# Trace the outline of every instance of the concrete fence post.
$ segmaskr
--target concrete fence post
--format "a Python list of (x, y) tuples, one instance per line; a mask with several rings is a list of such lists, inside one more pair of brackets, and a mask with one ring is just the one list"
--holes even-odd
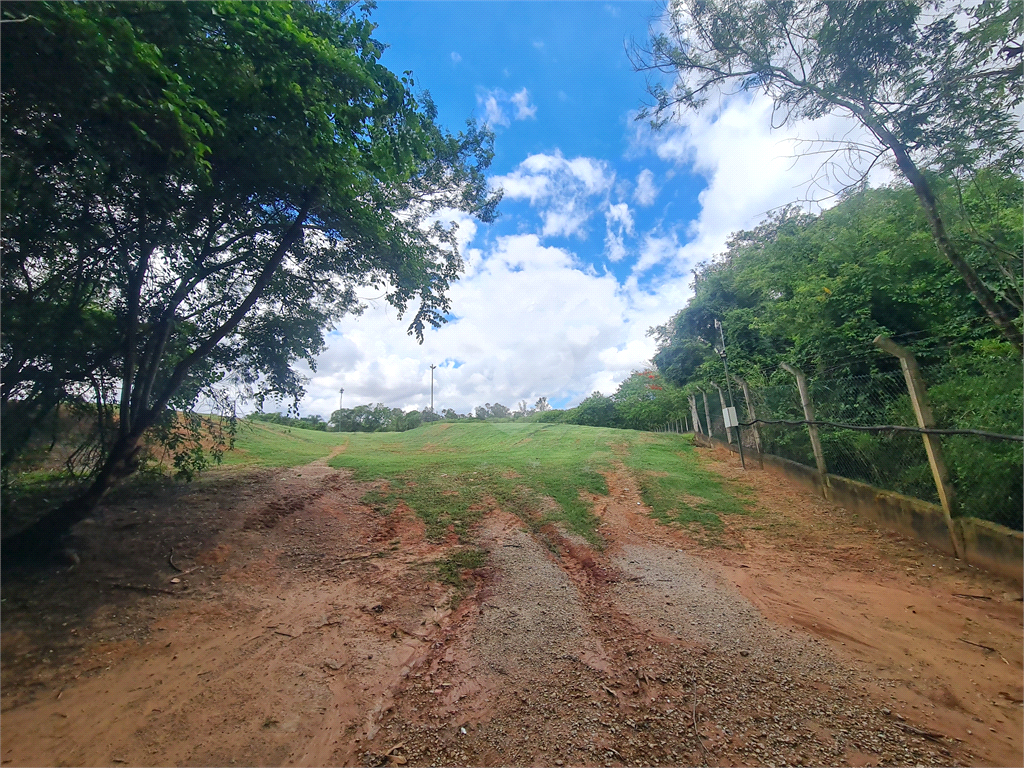
[(698, 415), (695, 395), (691, 394), (688, 396), (691, 412), (691, 416), (693, 420), (695, 434), (701, 434), (702, 430)]
[(713, 430), (710, 418), (710, 412), (708, 404), (707, 395), (701, 388), (697, 390), (702, 393), (705, 414), (707, 431), (708, 438), (713, 438)]
[[(757, 418), (749, 386), (745, 379), (734, 375), (733, 378), (740, 386), (743, 392), (746, 404), (748, 417), (751, 422), (755, 422)], [(757, 452), (760, 468), (763, 469), (763, 457), (762, 445), (758, 425), (753, 423), (752, 428), (754, 438), (755, 448)]]
[[(935, 427), (935, 421), (927, 396), (927, 389), (915, 357), (912, 352), (900, 346), (888, 338), (880, 335), (872, 341), (877, 347), (899, 358), (918, 425), (922, 429)], [(956, 532), (953, 519), (956, 509), (955, 489), (950, 480), (938, 435), (923, 434), (922, 438), (956, 557), (960, 559), (964, 558), (963, 546)]]
[[(720, 399), (721, 407), (723, 415), (723, 419), (724, 421), (727, 405), (721, 387), (717, 383), (711, 382), (718, 392)], [(733, 442), (733, 436), (729, 428), (725, 427), (725, 431), (729, 445)]]
[[(805, 374), (799, 369), (784, 362), (780, 365), (796, 378), (805, 420), (812, 423), (815, 419), (813, 404), (809, 392)], [(823, 497), (829, 499), (828, 474), (820, 441), (817, 426), (813, 424), (807, 424), (815, 459), (820, 478)]]

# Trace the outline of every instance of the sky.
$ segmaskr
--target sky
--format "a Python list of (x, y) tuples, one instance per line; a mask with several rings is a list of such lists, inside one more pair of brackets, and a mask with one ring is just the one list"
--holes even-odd
[(373, 14), (377, 39), (388, 46), (381, 62), (395, 72), (412, 71), (416, 89), (429, 91), (439, 110), (438, 123), (455, 132), (472, 119), (489, 126), (496, 136), (489, 184), (505, 191), (497, 222), (487, 225), (458, 214), (460, 248), (466, 268), (451, 290), (452, 317), (440, 329), (427, 331), (423, 345), (407, 334), (409, 316), (403, 320), (379, 295), (361, 294), (366, 311), (343, 319), (327, 336), (327, 348), (318, 358), (315, 371), (299, 367), (309, 381), (299, 412), (331, 417), (344, 387), (343, 407), (379, 403), (408, 410), (430, 407), (432, 363), (434, 409), (469, 413), (475, 406), (500, 402), (514, 410), (523, 399), (531, 406), (543, 395), (556, 408), (572, 407), (595, 390), (610, 395), (632, 371), (646, 368), (657, 347), (648, 329), (666, 323), (692, 296), (692, 269), (723, 251), (730, 233), (753, 227), (773, 209), (798, 200), (820, 198), (830, 190), (810, 186), (818, 167), (813, 159), (797, 157), (794, 139), (840, 135), (851, 127), (836, 116), (772, 131), (770, 102), (758, 94), (733, 97), (700, 114), (688, 113), (657, 132), (635, 117), (649, 100), (646, 74), (635, 71), (628, 54), (632, 42), (642, 45), (663, 18), (661, 2), (414, 2), (381, 0)]

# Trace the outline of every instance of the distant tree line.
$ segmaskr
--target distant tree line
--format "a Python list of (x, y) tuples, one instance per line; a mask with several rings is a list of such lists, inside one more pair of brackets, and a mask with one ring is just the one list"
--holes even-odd
[(413, 410), (406, 412), (399, 408), (392, 408), (382, 403), (362, 405), (349, 409), (335, 410), (327, 422), (318, 414), (301, 417), (274, 412), (270, 413), (259, 412), (248, 415), (248, 420), (318, 431), (345, 432), (402, 432), (417, 428), (422, 424), (438, 421), (477, 420), (516, 420), (542, 414), (552, 411), (546, 397), (540, 397), (531, 408), (525, 400), (520, 401), (515, 411), (499, 403), (477, 406), (471, 413), (461, 414), (450, 408), (443, 409), (439, 414), (427, 407), (424, 411)]
[(682, 419), (688, 408), (686, 396), (682, 389), (672, 385), (653, 369), (644, 369), (633, 373), (621, 383), (616, 392), (609, 396), (595, 391), (574, 408), (562, 410), (552, 409), (538, 414), (531, 420), (544, 423), (558, 423), (598, 427), (649, 430), (662, 426), (671, 419)]

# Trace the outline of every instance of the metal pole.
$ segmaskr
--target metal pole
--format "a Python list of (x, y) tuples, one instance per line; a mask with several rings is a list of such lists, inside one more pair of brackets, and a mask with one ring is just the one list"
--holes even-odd
[(723, 418), (723, 427), (726, 433), (727, 441), (730, 445), (734, 442), (734, 438), (732, 430), (727, 426), (725, 426), (727, 419), (726, 411), (727, 407), (723, 391), (717, 383), (711, 382), (719, 394), (720, 405)]
[(434, 382), (434, 370), (437, 366), (431, 363), (430, 367), (431, 371), (431, 401), (430, 410), (433, 415), (434, 409), (434, 400), (433, 396)]
[(339, 399), (339, 411), (343, 409), (342, 402), (343, 402), (343, 398), (344, 388), (340, 388)]
[[(716, 324), (719, 330), (722, 343), (722, 350), (721, 355), (724, 367), (728, 393), (729, 393), (730, 406), (735, 413), (735, 406), (727, 366), (727, 358), (723, 326), (721, 322), (716, 319)], [(741, 460), (741, 465), (745, 470), (745, 462), (742, 441), (742, 437), (738, 423), (736, 429), (738, 447)]]

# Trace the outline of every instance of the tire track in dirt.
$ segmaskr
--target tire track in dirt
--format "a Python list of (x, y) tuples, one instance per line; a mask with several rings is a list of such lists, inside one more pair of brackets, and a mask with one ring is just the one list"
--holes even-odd
[(807, 765), (942, 764), (971, 761), (972, 756), (952, 743), (938, 745), (921, 738), (872, 700), (860, 673), (837, 661), (827, 648), (805, 633), (771, 624), (706, 562), (681, 550), (693, 542), (649, 519), (631, 478), (622, 469), (607, 476), (611, 496), (594, 498), (608, 547), (604, 553), (593, 552), (574, 538), (549, 529), (530, 535), (517, 519), (496, 511), (487, 516), (478, 534), (478, 544), (490, 550), (490, 576), (451, 643), (433, 660), (421, 683), (408, 686), (395, 700), (402, 703), (382, 726), (381, 737), (363, 757), (366, 764), (645, 765)]
[[(811, 612), (808, 631), (769, 612), (807, 588), (803, 580), (789, 586), (773, 569), (799, 566), (793, 557), (745, 565), (746, 550), (705, 550), (684, 532), (657, 524), (642, 505), (635, 480), (622, 468), (607, 475), (610, 496), (589, 498), (602, 522), (603, 552), (549, 525), (536, 529), (496, 509), (474, 530), (476, 544), (490, 552), (486, 567), (466, 574), (476, 585), (452, 613), (447, 606), (453, 592), (438, 581), (434, 562), (450, 553), (452, 545), (427, 542), (423, 523), (403, 504), (387, 517), (360, 502), (373, 484), (357, 483), (322, 460), (304, 467), (264, 473), (222, 498), (209, 488), (182, 491), (143, 510), (115, 507), (108, 521), (82, 533), (91, 544), (79, 570), (53, 582), (72, 595), (76, 580), (106, 577), (132, 543), (119, 539), (116, 526), (142, 519), (155, 540), (173, 542), (182, 573), (170, 570), (160, 546), (129, 577), (189, 590), (176, 597), (119, 593), (92, 630), (84, 617), (73, 664), (50, 664), (19, 627), (32, 627), (32, 611), (48, 611), (45, 590), (15, 585), (18, 618), (5, 613), (4, 764), (110, 764), (116, 759), (126, 764), (475, 765), (781, 765), (974, 764), (987, 761), (957, 741), (923, 737), (930, 725), (888, 711), (876, 676), (835, 652)], [(747, 601), (729, 579), (757, 571), (780, 593), (765, 602)], [(245, 527), (245, 520), (285, 499), (305, 500), (270, 527)], [(12, 666), (9, 645), (41, 660)], [(1008, 688), (1009, 701), (1019, 702), (1018, 688)], [(137, 614), (146, 626), (120, 621)]]

